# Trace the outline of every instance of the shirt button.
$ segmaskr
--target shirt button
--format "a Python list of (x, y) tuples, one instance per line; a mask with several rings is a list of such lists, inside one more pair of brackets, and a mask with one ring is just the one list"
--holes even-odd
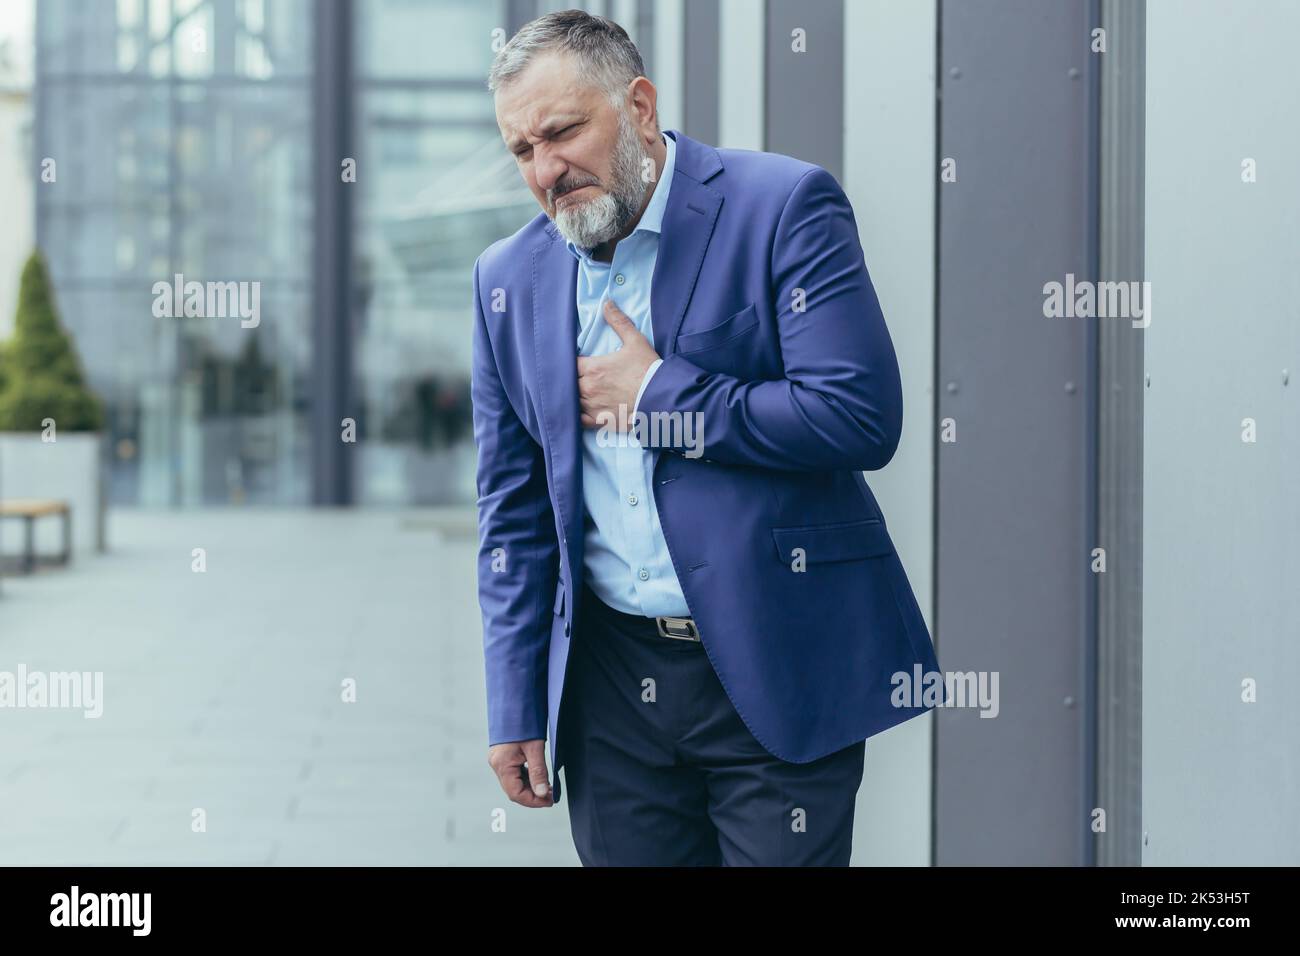
[(616, 274), (615, 279), (616, 284), (621, 285), (625, 284), (625, 275), (621, 274)]
[(636, 494), (629, 494), (628, 499), (627, 499), (630, 506), (636, 506), (639, 500)]
[(648, 580), (649, 574), (646, 569), (642, 568), (638, 573), (638, 577), (643, 581)]

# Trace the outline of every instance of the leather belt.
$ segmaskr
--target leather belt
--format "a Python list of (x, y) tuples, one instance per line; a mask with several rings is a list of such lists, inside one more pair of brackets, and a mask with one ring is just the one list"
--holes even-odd
[(638, 633), (649, 635), (650, 623), (654, 622), (655, 631), (659, 637), (702, 643), (698, 627), (693, 618), (687, 617), (666, 616), (646, 617), (627, 613), (605, 604), (585, 582), (583, 588), (583, 599), (586, 606), (597, 610), (602, 614), (621, 621)]

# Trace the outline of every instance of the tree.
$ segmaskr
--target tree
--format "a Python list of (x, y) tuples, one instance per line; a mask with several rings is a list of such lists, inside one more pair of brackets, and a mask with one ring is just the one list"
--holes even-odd
[(92, 431), (101, 428), (104, 412), (98, 398), (88, 389), (72, 341), (59, 322), (47, 269), (40, 252), (34, 252), (28, 260), (22, 274), (13, 336), (0, 355), (4, 368), (0, 372), (0, 431), (40, 431), (45, 418), (53, 419), (58, 429), (65, 431)]

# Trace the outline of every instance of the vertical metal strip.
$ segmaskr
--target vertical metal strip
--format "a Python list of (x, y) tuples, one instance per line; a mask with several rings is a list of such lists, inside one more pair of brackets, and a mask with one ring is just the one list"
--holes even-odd
[(341, 420), (346, 417), (356, 418), (361, 429), (360, 413), (353, 403), (351, 321), (352, 289), (352, 217), (354, 184), (341, 182), (341, 162), (346, 157), (356, 158), (353, 136), (353, 101), (352, 0), (320, 0), (314, 23), (314, 52), (312, 92), (315, 221), (312, 272), (315, 359), (312, 380), (312, 413), (311, 418), (313, 503), (317, 505), (346, 505), (354, 503), (353, 459), (356, 446), (341, 442)]
[[(941, 290), (942, 246), (940, 234), (942, 186), (939, 175), (943, 154), (944, 102), (944, 9), (946, 0), (936, 0), (935, 83), (934, 141), (935, 153), (932, 168), (934, 188), (933, 219), (933, 349), (931, 373), (932, 393), (936, 398), (934, 409), (936, 421), (931, 422), (932, 459), (935, 471), (931, 485), (931, 614), (933, 643), (942, 668), (943, 654), (939, 597), (941, 586), (939, 553), (941, 520), (939, 474), (941, 443), (937, 424), (941, 369), (940, 358), (942, 346), (941, 335), (943, 330)], [(930, 866), (938, 866), (939, 737), (937, 731), (931, 735)]]
[[(1141, 865), (1142, 657), (1142, 603), (1143, 331), (1126, 322), (1109, 320), (1099, 328), (1098, 449), (1098, 545), (1107, 549), (1107, 573), (1097, 576), (1097, 668), (1096, 805), (1106, 810), (1106, 833), (1092, 836), (1098, 865), (1131, 866)], [(1108, 45), (1101, 61), (1099, 240), (1099, 271), (1102, 281), (1141, 281), (1144, 277), (1145, 78), (1146, 0), (1102, 0), (1101, 14)]]
[[(1079, 823), (1080, 859), (1085, 866), (1095, 865), (1095, 842), (1092, 831), (1092, 812), (1095, 805), (1097, 770), (1097, 633), (1098, 574), (1092, 572), (1090, 559), (1083, 577), (1084, 592), (1082, 603), (1084, 622), (1081, 645), (1082, 657), (1080, 664), (1082, 695), (1080, 793)], [(1083, 74), (1087, 86), (1086, 127), (1087, 156), (1086, 216), (1087, 240), (1087, 276), (1097, 282), (1099, 278), (1100, 105), (1100, 54), (1091, 53), (1092, 28), (1100, 25), (1100, 0), (1087, 0), (1087, 35), (1079, 39), (1090, 49)], [(1089, 556), (1098, 538), (1098, 390), (1098, 318), (1087, 319), (1084, 392), (1087, 487), (1084, 496), (1084, 523)]]

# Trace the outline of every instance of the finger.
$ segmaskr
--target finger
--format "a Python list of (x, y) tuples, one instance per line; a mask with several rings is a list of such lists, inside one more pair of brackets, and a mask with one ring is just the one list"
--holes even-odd
[(628, 342), (630, 338), (637, 337), (643, 338), (635, 325), (618, 307), (612, 299), (606, 299), (603, 312), (605, 320), (609, 324), (624, 343)]
[(528, 808), (543, 808), (552, 806), (554, 801), (549, 797), (539, 797), (531, 790), (530, 785), (526, 777), (527, 771), (520, 766), (518, 779), (519, 795), (513, 799), (515, 803)]
[(617, 358), (612, 352), (603, 355), (593, 356), (579, 356), (577, 369), (579, 378), (597, 373), (603, 367), (611, 364)]
[(550, 802), (551, 798), (551, 790), (548, 778), (545, 757), (545, 742), (538, 739), (524, 743), (524, 752), (528, 765), (528, 778), (533, 792), (539, 799)]
[(615, 411), (606, 407), (594, 394), (580, 395), (579, 404), (580, 415), (594, 419), (597, 424), (602, 424), (606, 418), (609, 424), (613, 424), (617, 417)]
[(522, 760), (513, 761), (497, 769), (498, 781), (504, 793), (513, 802), (527, 805), (527, 801), (535, 799), (520, 772), (523, 764)]

